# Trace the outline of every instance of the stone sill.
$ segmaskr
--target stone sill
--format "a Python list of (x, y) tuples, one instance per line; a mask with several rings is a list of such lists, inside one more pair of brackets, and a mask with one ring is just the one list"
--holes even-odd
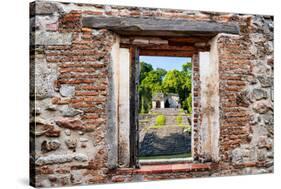
[(172, 163), (174, 164), (170, 164), (152, 165), (146, 165), (140, 166), (142, 167), (138, 169), (130, 168), (120, 168), (116, 170), (116, 173), (119, 174), (152, 174), (171, 173), (178, 173), (183, 172), (187, 173), (188, 172), (207, 171), (211, 169), (211, 165), (210, 164), (190, 163), (175, 163), (177, 164)]
[(191, 157), (189, 158), (179, 158), (167, 159), (163, 159), (147, 160), (139, 160), (140, 165), (153, 165), (168, 164), (183, 163), (191, 163), (193, 162), (193, 158)]

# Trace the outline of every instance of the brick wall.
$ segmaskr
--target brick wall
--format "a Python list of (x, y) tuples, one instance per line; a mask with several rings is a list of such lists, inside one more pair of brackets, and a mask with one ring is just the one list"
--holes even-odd
[(192, 135), (192, 153), (194, 160), (198, 160), (198, 151), (199, 135), (198, 130), (199, 126), (200, 114), (200, 80), (199, 63), (199, 59), (198, 54), (194, 54), (192, 58), (192, 75), (193, 73), (192, 82), (192, 92), (193, 96), (192, 103), (193, 103), (192, 110), (192, 122), (193, 126)]
[[(37, 1), (31, 4), (31, 46), (30, 50), (31, 64), (31, 127), (31, 184), (40, 187), (85, 184), (124, 181), (198, 177), (273, 172), (273, 44), (273, 18), (269, 16), (247, 15), (228, 13), (218, 13), (164, 9), (156, 9), (102, 5), (76, 4)], [(219, 61), (220, 119), (219, 151), (220, 161), (216, 163), (212, 162), (198, 165), (195, 160), (191, 166), (169, 174), (165, 170), (148, 175), (145, 169), (138, 172), (133, 170), (131, 176), (124, 176), (124, 172), (119, 172), (112, 168), (109, 156), (113, 149), (109, 148), (112, 138), (111, 112), (112, 94), (112, 58), (110, 54), (112, 46), (116, 39), (116, 34), (104, 29), (96, 30), (89, 28), (83, 28), (81, 18), (90, 15), (95, 15), (129, 17), (150, 17), (162, 19), (181, 19), (239, 23), (241, 35), (219, 35), (218, 40)], [(196, 103), (201, 88), (193, 89), (194, 99), (194, 109), (193, 120), (194, 124), (193, 143), (194, 156), (196, 158), (198, 137), (197, 133), (200, 104)], [(199, 83), (198, 55), (193, 55), (193, 86)]]

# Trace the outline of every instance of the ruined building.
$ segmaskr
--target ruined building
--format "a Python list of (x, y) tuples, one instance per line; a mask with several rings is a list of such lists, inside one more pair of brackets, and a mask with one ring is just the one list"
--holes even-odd
[(153, 109), (158, 108), (180, 108), (179, 98), (178, 94), (171, 93), (165, 94), (161, 93), (157, 93), (152, 96), (152, 107)]
[[(30, 59), (30, 75), (31, 79), (30, 94), (30, 163), (31, 185), (41, 187), (155, 180), (162, 179), (268, 173), (273, 173), (273, 69), (274, 65), (273, 48), (273, 16), (166, 9), (101, 5), (37, 1), (30, 4), (30, 26), (31, 30)], [(192, 130), (192, 160), (175, 166), (147, 165), (140, 163), (138, 159), (138, 96), (137, 92), (139, 69), (138, 57), (142, 55), (188, 57), (192, 57), (192, 93), (193, 97)]]

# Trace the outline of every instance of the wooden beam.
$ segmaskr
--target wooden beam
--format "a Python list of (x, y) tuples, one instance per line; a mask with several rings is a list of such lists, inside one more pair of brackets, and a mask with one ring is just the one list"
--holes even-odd
[(99, 29), (108, 29), (113, 31), (121, 35), (129, 35), (152, 36), (213, 36), (218, 33), (222, 33), (239, 34), (239, 26), (234, 23), (222, 23), (206, 21), (184, 20), (170, 20), (166, 19), (146, 18), (119, 17), (91, 16), (87, 16), (82, 18), (82, 23), (83, 27), (89, 27)]
[(138, 91), (137, 91), (139, 80), (139, 51), (136, 47), (131, 47), (130, 50), (130, 136), (129, 134), (130, 140), (130, 167), (137, 168), (139, 167), (137, 159), (138, 151), (138, 103), (139, 105), (138, 98)]
[(183, 57), (192, 57), (193, 54), (197, 52), (195, 51), (181, 51), (171, 50), (173, 51), (169, 50), (158, 50), (144, 49), (140, 49), (139, 55), (142, 56), (166, 56)]
[(191, 46), (172, 46), (168, 44), (140, 44), (136, 45), (124, 44), (120, 44), (120, 47), (123, 48), (131, 48), (129, 47), (133, 46), (137, 47), (141, 49), (152, 50), (156, 50), (161, 51), (159, 50), (180, 51), (195, 51), (196, 49), (195, 47)]
[(169, 37), (167, 38), (166, 38), (169, 42), (177, 44), (182, 43), (193, 43), (204, 42), (208, 42), (210, 39), (210, 37), (172, 37), (174, 38)]

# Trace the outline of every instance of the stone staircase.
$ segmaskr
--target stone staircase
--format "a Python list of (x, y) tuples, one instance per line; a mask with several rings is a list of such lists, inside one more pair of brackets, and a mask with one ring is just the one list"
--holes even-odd
[(165, 155), (178, 154), (188, 152), (191, 150), (191, 135), (188, 133), (184, 132), (184, 128), (177, 126), (166, 125), (162, 127), (164, 128), (158, 129), (149, 129), (149, 130), (145, 132), (141, 132), (139, 137), (140, 137), (139, 146), (140, 144), (139, 154), (140, 156), (161, 155)]
[(156, 114), (171, 115), (176, 115), (180, 114), (180, 109), (178, 108), (158, 108), (156, 109), (151, 109), (151, 114)]
[(182, 124), (185, 125), (190, 125), (190, 116), (188, 116), (184, 113), (180, 112), (180, 109), (176, 108), (160, 108), (156, 109), (152, 109), (149, 114), (143, 114), (139, 115), (139, 127), (141, 131), (145, 126), (151, 126), (155, 125), (157, 116), (160, 115), (164, 115), (166, 119), (166, 124), (164, 125), (173, 125), (173, 126), (177, 125), (177, 124), (176, 120), (177, 116), (182, 116)]

